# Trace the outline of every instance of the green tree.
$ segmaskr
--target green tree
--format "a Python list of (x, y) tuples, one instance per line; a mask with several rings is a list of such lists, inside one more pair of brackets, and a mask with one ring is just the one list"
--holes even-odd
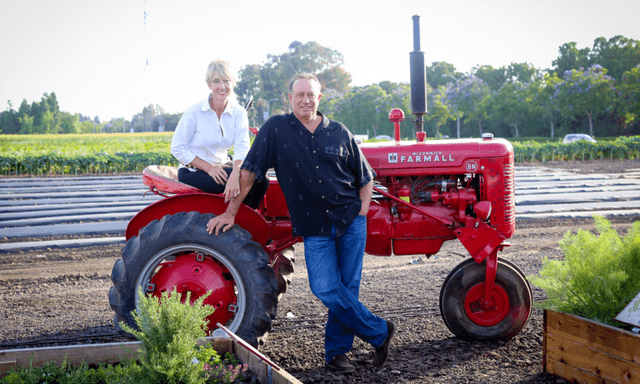
[(435, 137), (441, 137), (440, 127), (448, 122), (448, 120), (455, 120), (455, 118), (452, 114), (448, 106), (444, 101), (446, 97), (446, 86), (441, 86), (434, 90), (431, 86), (428, 86), (427, 93), (428, 91), (428, 114), (425, 115), (426, 121), (432, 123), (435, 127)]
[(303, 43), (295, 41), (289, 45), (288, 52), (277, 55), (267, 55), (267, 62), (261, 65), (250, 64), (244, 67), (239, 71), (239, 80), (236, 86), (236, 92), (241, 100), (246, 100), (252, 95), (256, 101), (264, 100), (264, 102), (255, 104), (259, 115), (266, 111), (268, 102), (269, 112), (280, 111), (288, 111), (289, 107), (288, 100), (288, 83), (297, 73), (308, 72), (316, 75), (321, 83), (324, 92), (331, 90), (339, 92), (344, 92), (348, 90), (351, 76), (342, 66), (344, 62), (343, 55), (338, 51), (324, 47), (314, 41)]
[(599, 37), (595, 39), (591, 53), (591, 64), (596, 63), (607, 69), (607, 73), (617, 81), (621, 79), (625, 72), (630, 70), (640, 63), (640, 41), (628, 38), (619, 35), (607, 40), (603, 37)]
[(457, 138), (460, 138), (460, 120), (464, 117), (464, 112), (461, 106), (464, 100), (465, 96), (460, 86), (461, 80), (464, 80), (464, 75), (458, 78), (454, 78), (449, 75), (443, 75), (443, 77), (451, 78), (454, 81), (451, 81), (445, 85), (445, 98), (443, 101), (447, 106), (452, 113), (454, 117), (457, 121), (457, 130), (456, 134)]
[[(377, 83), (386, 94), (384, 101), (384, 105), (381, 106), (383, 114), (378, 124), (381, 132), (393, 129), (393, 124), (389, 121), (388, 116), (389, 113), (392, 109), (397, 108), (402, 109), (405, 114), (405, 122), (401, 124), (401, 136), (415, 138), (416, 125), (409, 121), (415, 120), (411, 116), (411, 93), (410, 84), (406, 83), (393, 83), (388, 81)], [(411, 135), (408, 134), (410, 128), (411, 132)]]
[(515, 137), (520, 137), (520, 124), (529, 117), (530, 109), (528, 104), (531, 100), (526, 85), (518, 81), (507, 81), (499, 90), (494, 97), (491, 110), (494, 118), (498, 117), (513, 129), (513, 133)]
[(571, 118), (578, 116), (587, 116), (589, 123), (589, 131), (591, 136), (594, 136), (593, 123), (593, 118), (603, 113), (608, 112), (615, 102), (614, 80), (606, 74), (608, 70), (597, 64), (585, 69), (567, 71), (563, 82), (559, 83), (554, 96), (560, 104), (562, 114), (566, 117)]
[(527, 63), (512, 63), (506, 68), (506, 75), (508, 80), (512, 81), (516, 81), (525, 84), (529, 83), (535, 76), (538, 72), (535, 67), (531, 64)]
[(34, 130), (34, 117), (33, 117), (29, 115), (22, 115), (24, 116), (19, 116), (19, 120), (21, 128), (20, 129), (19, 133), (22, 134), (31, 134), (36, 133)]
[(491, 65), (483, 65), (472, 68), (472, 74), (482, 80), (494, 91), (498, 91), (502, 85), (506, 82), (507, 78), (507, 71), (505, 67), (502, 67), (498, 69), (493, 68)]
[(444, 62), (433, 62), (430, 66), (426, 66), (426, 77), (428, 84), (432, 86), (435, 89), (440, 86), (444, 86), (452, 81), (448, 76), (452, 76), (458, 78), (464, 75), (459, 72), (457, 72), (453, 64), (448, 63)]
[(80, 133), (80, 123), (78, 114), (71, 114), (67, 112), (60, 112), (60, 128), (59, 133), (70, 134), (75, 134)]
[(57, 113), (55, 116), (52, 111), (48, 110), (44, 113), (44, 114), (42, 118), (42, 133), (56, 133), (59, 126), (59, 122), (56, 121)]
[(640, 117), (640, 63), (636, 67), (625, 72), (617, 84), (616, 89), (617, 96), (616, 105), (616, 110), (618, 115), (618, 119), (621, 123), (623, 130), (627, 129), (627, 125), (633, 121), (637, 121)]
[(13, 108), (11, 101), (7, 101), (7, 110), (0, 113), (0, 133), (9, 134), (17, 134), (20, 129), (20, 122), (18, 118), (18, 113)]
[(566, 71), (581, 68), (586, 68), (591, 64), (590, 59), (590, 48), (577, 49), (577, 42), (570, 42), (564, 44), (559, 47), (559, 55), (557, 59), (551, 62), (555, 71), (559, 77), (563, 77)]
[(79, 124), (79, 133), (87, 134), (94, 133), (94, 125), (93, 121), (89, 120), (84, 120), (86, 121), (81, 121)]
[(46, 92), (42, 97), (40, 102), (32, 102), (31, 107), (31, 112), (30, 114), (33, 119), (33, 133), (39, 133), (37, 134), (47, 133), (45, 123), (44, 124), (45, 115), (49, 110), (49, 106), (46, 102), (48, 95)]
[(254, 97), (254, 103), (260, 97), (264, 87), (263, 87), (261, 75), (261, 67), (257, 64), (250, 64), (242, 68), (239, 75), (241, 79), (235, 86), (234, 91), (240, 100), (247, 100), (251, 97)]
[(47, 104), (48, 106), (48, 110), (55, 114), (56, 114), (60, 111), (57, 99), (55, 92), (52, 92), (52, 93), (48, 95), (45, 93), (46, 98), (45, 96), (44, 100)]
[(23, 100), (18, 110), (18, 114), (19, 116), (30, 115), (30, 112), (31, 108), (26, 99), (23, 99)]
[(532, 96), (532, 101), (529, 105), (532, 115), (539, 116), (550, 125), (550, 137), (554, 138), (555, 124), (560, 120), (560, 109), (558, 104), (553, 97), (556, 89), (556, 85), (562, 82), (555, 72), (549, 73), (539, 73), (533, 81), (528, 86), (528, 93)]
[(482, 121), (487, 118), (489, 107), (492, 97), (492, 92), (490, 87), (481, 79), (475, 76), (471, 75), (466, 79), (460, 80), (460, 90), (462, 98), (460, 100), (460, 109), (468, 121), (473, 121), (477, 123), (480, 137), (483, 133)]
[[(388, 111), (385, 111), (387, 105), (386, 101), (387, 95), (385, 91), (378, 85), (371, 85), (363, 87), (355, 87), (342, 98), (334, 104), (333, 113), (336, 119), (342, 122), (355, 134), (371, 134), (372, 131), (374, 136), (381, 134), (378, 130), (381, 126), (385, 126), (384, 119), (388, 117)], [(319, 109), (322, 109), (322, 101)], [(393, 132), (390, 128), (387, 132)]]
[(338, 66), (334, 66), (323, 71), (317, 74), (317, 77), (321, 84), (324, 90), (331, 90), (339, 92), (344, 92), (349, 89), (349, 85), (352, 79), (351, 74), (342, 67)]

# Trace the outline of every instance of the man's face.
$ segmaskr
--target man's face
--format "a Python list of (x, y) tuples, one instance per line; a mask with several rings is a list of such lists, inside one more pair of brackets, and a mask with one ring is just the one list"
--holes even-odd
[(321, 97), (319, 84), (313, 80), (305, 79), (299, 79), (293, 84), (292, 93), (289, 94), (289, 99), (295, 116), (302, 121), (307, 120), (312, 120), (316, 117), (319, 101)]

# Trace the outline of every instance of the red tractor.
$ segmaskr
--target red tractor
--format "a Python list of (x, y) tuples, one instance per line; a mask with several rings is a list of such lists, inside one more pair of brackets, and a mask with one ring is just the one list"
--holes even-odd
[[(393, 109), (388, 116), (395, 125), (395, 141), (362, 144), (361, 149), (376, 173), (374, 193), (367, 219), (368, 234), (365, 252), (379, 256), (425, 254), (429, 256), (437, 253), (445, 241), (458, 239), (472, 256), (453, 268), (445, 280), (440, 293), (440, 310), (445, 323), (454, 334), (465, 340), (507, 340), (515, 336), (528, 322), (532, 301), (532, 291), (523, 273), (513, 263), (497, 257), (515, 231), (514, 167), (514, 147), (507, 141), (486, 133), (481, 139), (427, 141), (422, 130), (422, 115), (426, 113), (424, 63), (416, 38), (417, 22), (414, 15), (414, 50), (411, 54), (412, 80), (412, 108), (418, 128), (415, 141), (400, 141), (400, 122), (405, 118), (401, 110)], [(205, 193), (177, 181), (175, 167), (150, 166), (143, 173), (144, 182), (153, 192), (167, 197), (142, 210), (130, 222), (126, 231), (127, 243), (113, 268), (109, 298), (116, 324), (122, 321), (135, 327), (130, 313), (137, 308), (139, 287), (146, 294), (157, 296), (174, 288), (183, 295), (190, 291), (193, 300), (212, 290), (205, 303), (217, 308), (209, 320), (212, 326), (219, 322), (253, 345), (258, 345), (268, 333), (275, 315), (279, 296), (285, 293), (293, 267), (293, 246), (303, 238), (293, 236), (287, 204), (277, 181), (271, 174), (269, 188), (259, 209), (242, 206), (232, 229), (217, 236), (207, 234), (206, 223), (214, 216), (225, 212), (226, 205), (222, 196)]]

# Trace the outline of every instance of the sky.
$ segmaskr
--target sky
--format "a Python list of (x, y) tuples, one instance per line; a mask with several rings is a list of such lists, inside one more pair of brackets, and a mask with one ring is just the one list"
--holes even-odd
[(266, 63), (268, 54), (286, 53), (289, 43), (314, 41), (343, 54), (346, 70), (351, 73), (354, 86), (370, 85), (382, 81), (409, 82), (409, 54), (413, 49), (413, 15), (420, 15), (421, 45), (426, 64), (443, 61), (453, 64), (459, 72), (467, 73), (477, 65), (507, 66), (512, 62), (527, 62), (540, 69), (550, 68), (562, 44), (575, 41), (579, 48), (592, 47), (594, 39), (601, 36), (607, 39), (620, 35), (640, 41), (640, 0), (613, 0), (606, 2), (591, 0), (494, 0), (476, 1), (386, 0), (267, 1), (245, 0), (100, 0), (1, 0), (0, 8), (0, 111), (8, 109), (7, 100), (17, 110), (22, 100), (39, 101), (44, 94), (55, 92), (61, 111), (99, 117), (102, 122), (121, 117), (129, 119), (146, 105), (158, 104), (168, 113), (179, 113), (209, 95), (204, 76), (209, 62), (218, 58), (230, 61), (236, 71), (246, 65)]

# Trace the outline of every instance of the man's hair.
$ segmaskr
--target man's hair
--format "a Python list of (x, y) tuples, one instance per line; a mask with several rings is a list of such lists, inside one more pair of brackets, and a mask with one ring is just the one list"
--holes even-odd
[(318, 85), (318, 88), (321, 93), (321, 85), (319, 81), (316, 76), (310, 73), (302, 72), (304, 73), (299, 73), (293, 77), (289, 84), (289, 93), (292, 93), (294, 84), (297, 81), (303, 79), (315, 81)]
[(230, 67), (230, 63), (220, 59), (218, 59), (211, 62), (208, 67), (206, 75), (206, 81), (208, 85), (211, 84), (216, 77), (220, 78), (221, 80), (225, 80), (229, 79), (235, 87), (236, 80), (231, 74)]

